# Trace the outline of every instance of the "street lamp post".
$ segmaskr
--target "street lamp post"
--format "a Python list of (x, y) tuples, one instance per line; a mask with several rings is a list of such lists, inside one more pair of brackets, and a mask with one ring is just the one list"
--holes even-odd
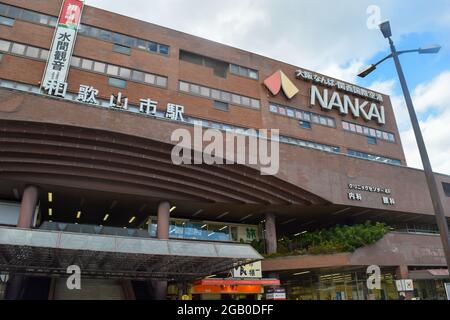
[(406, 81), (399, 58), (399, 55), (404, 53), (417, 52), (421, 54), (438, 53), (441, 47), (439, 46), (432, 46), (413, 50), (397, 51), (394, 44), (393, 40), (391, 39), (392, 35), (389, 20), (380, 24), (380, 28), (385, 38), (389, 39), (391, 54), (378, 62), (363, 69), (358, 76), (364, 77), (374, 71), (379, 64), (390, 58), (394, 59), (395, 64), (409, 114), (423, 165), (426, 178), (435, 214), (436, 220), (440, 233), (448, 269), (450, 273), (450, 238), (449, 229), (446, 218), (443, 203), (439, 194), (439, 184), (433, 172), (421, 130)]

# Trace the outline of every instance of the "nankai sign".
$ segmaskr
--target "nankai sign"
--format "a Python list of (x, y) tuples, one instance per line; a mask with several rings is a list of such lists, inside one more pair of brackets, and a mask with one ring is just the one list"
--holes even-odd
[(70, 65), (70, 61), (75, 43), (78, 27), (79, 26), (84, 5), (84, 2), (79, 0), (64, 0), (55, 32), (47, 64), (41, 85), (48, 94), (53, 95), (56, 93), (65, 93), (67, 89), (67, 85), (66, 81)]
[(345, 115), (351, 113), (356, 118), (361, 117), (368, 121), (375, 120), (380, 124), (385, 124), (385, 111), (384, 106), (379, 106), (366, 100), (361, 100), (358, 98), (353, 98), (347, 95), (342, 96), (336, 91), (332, 93), (327, 89), (320, 90), (317, 86), (313, 85), (311, 88), (311, 107), (319, 104), (322, 109), (331, 111), (334, 108), (338, 110), (340, 114)]
[[(384, 106), (376, 103), (383, 103), (383, 95), (363, 88), (307, 71), (300, 69), (296, 71), (296, 78), (298, 79), (312, 82), (310, 93), (310, 106), (313, 107), (317, 105), (328, 112), (335, 108), (341, 115), (346, 115), (350, 114), (356, 118), (361, 117), (367, 121), (375, 121), (379, 124), (384, 124), (386, 123)], [(265, 80), (264, 84), (269, 91), (275, 96), (282, 91), (289, 100), (293, 99), (299, 92), (299, 90), (286, 75), (283, 71), (279, 70)], [(320, 85), (326, 88), (320, 88), (316, 85)], [(331, 91), (329, 88), (336, 89)], [(340, 94), (343, 90), (344, 94)], [(353, 97), (358, 95), (358, 98)]]

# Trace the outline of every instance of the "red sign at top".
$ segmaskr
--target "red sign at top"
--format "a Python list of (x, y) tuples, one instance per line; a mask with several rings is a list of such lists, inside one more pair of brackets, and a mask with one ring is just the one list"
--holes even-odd
[(76, 29), (81, 21), (81, 16), (83, 8), (84, 2), (79, 0), (64, 0), (62, 7), (61, 14), (59, 18), (59, 24), (67, 27)]

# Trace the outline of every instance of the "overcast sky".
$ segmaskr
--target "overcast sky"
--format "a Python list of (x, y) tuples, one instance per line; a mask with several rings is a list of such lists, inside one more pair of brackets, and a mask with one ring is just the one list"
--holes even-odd
[(414, 54), (401, 58), (415, 102), (434, 169), (450, 175), (450, 0), (395, 0), (339, 0), (149, 0), (130, 0), (124, 1), (102, 0), (86, 0), (86, 4), (182, 31), (260, 54), (375, 89), (391, 95), (409, 166), (422, 167), (392, 61), (387, 62), (365, 80), (359, 80), (354, 76), (361, 67), (383, 57), (387, 53), (388, 45), (378, 30), (369, 28), (370, 22), (378, 20), (373, 14), (379, 7), (381, 20), (390, 19), (398, 49), (415, 48), (432, 43), (438, 43), (444, 47), (438, 55), (421, 56)]

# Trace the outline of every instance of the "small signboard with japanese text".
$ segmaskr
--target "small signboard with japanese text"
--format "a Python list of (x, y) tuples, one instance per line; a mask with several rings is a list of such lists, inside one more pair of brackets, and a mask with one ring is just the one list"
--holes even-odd
[(262, 278), (262, 266), (260, 261), (253, 263), (242, 266), (235, 268), (232, 270), (233, 278)]

